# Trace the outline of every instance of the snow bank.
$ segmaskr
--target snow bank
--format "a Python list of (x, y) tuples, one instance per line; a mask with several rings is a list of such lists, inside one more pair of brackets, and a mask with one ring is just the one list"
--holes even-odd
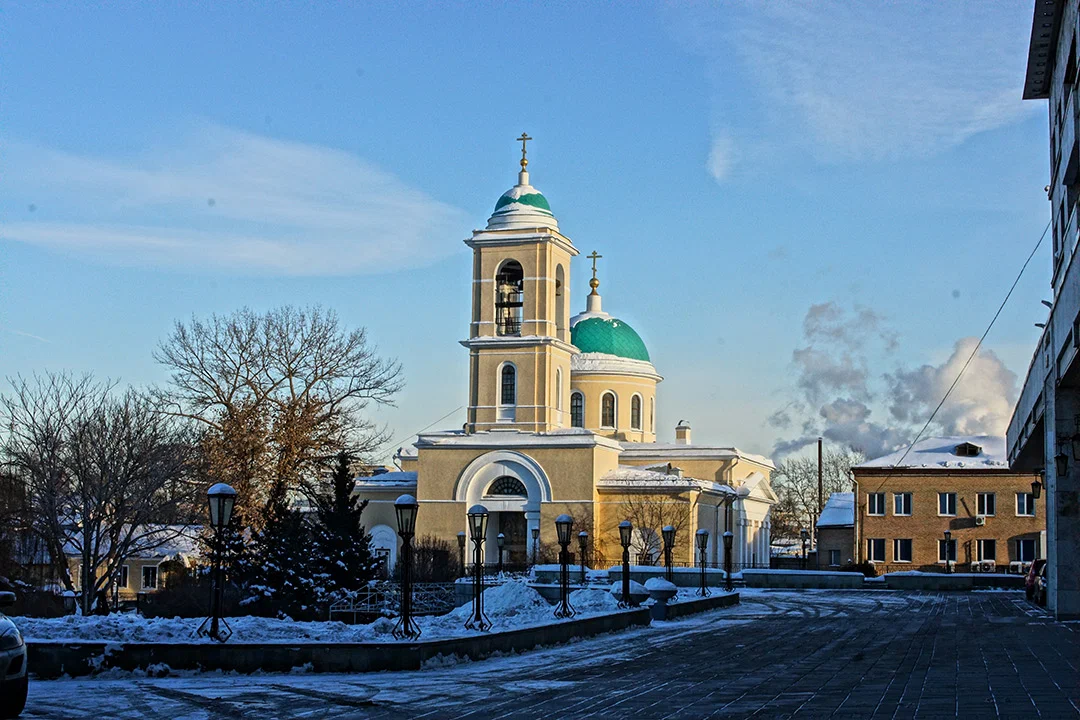
[(645, 584), (645, 588), (650, 591), (656, 590), (667, 591), (678, 591), (677, 586), (663, 578), (654, 577), (648, 579)]
[(571, 606), (582, 615), (603, 614), (618, 611), (618, 600), (607, 589), (597, 589), (587, 588), (573, 591), (570, 596)]

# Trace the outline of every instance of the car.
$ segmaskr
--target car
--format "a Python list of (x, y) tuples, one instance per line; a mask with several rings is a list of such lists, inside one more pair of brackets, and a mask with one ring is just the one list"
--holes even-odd
[[(14, 718), (19, 716), (25, 707), (28, 690), (27, 656), (25, 643), (19, 630), (12, 621), (0, 611), (0, 718)], [(16, 598), (13, 592), (0, 592), (0, 608), (13, 606)]]
[(1039, 574), (1046, 562), (1046, 559), (1036, 559), (1031, 564), (1025, 578), (1025, 593), (1028, 600), (1033, 600), (1034, 596), (1036, 581)]
[(1034, 597), (1033, 598), (1036, 603), (1042, 607), (1046, 607), (1049, 577), (1048, 567), (1045, 563), (1040, 570), (1035, 583)]

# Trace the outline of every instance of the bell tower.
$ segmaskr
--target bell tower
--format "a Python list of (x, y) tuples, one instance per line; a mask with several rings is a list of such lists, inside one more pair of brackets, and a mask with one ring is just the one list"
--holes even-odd
[(530, 184), (526, 143), (533, 138), (521, 134), (522, 154), (517, 184), (500, 197), (485, 229), (476, 231), (464, 242), (473, 250), (472, 309), (469, 338), (461, 343), (470, 350), (469, 400), (466, 431), (470, 433), (506, 429), (543, 433), (569, 425), (570, 359), (574, 349), (570, 342), (569, 315), (569, 292), (570, 260), (579, 253), (569, 238), (563, 235), (544, 195)]

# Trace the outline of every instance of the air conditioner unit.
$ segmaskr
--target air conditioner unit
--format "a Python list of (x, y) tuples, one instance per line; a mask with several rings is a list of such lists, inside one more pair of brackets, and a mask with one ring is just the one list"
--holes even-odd
[(984, 526), (987, 518), (983, 515), (975, 515), (975, 526)]
[(992, 573), (996, 572), (996, 562), (991, 560), (987, 560), (980, 563), (981, 566), (980, 571), (984, 573)]
[(981, 571), (981, 565), (978, 561), (970, 563), (970, 572), (977, 573)]
[(1011, 574), (1023, 574), (1026, 572), (1023, 567), (1024, 563), (1020, 561), (1011, 561), (1009, 564), (1009, 568), (1008, 572)]

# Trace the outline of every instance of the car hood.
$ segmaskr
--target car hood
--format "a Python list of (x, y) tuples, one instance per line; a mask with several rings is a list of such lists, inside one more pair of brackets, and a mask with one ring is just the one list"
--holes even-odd
[(6, 634), (9, 630), (13, 629), (18, 632), (17, 626), (10, 619), (3, 615), (0, 615), (0, 635)]

